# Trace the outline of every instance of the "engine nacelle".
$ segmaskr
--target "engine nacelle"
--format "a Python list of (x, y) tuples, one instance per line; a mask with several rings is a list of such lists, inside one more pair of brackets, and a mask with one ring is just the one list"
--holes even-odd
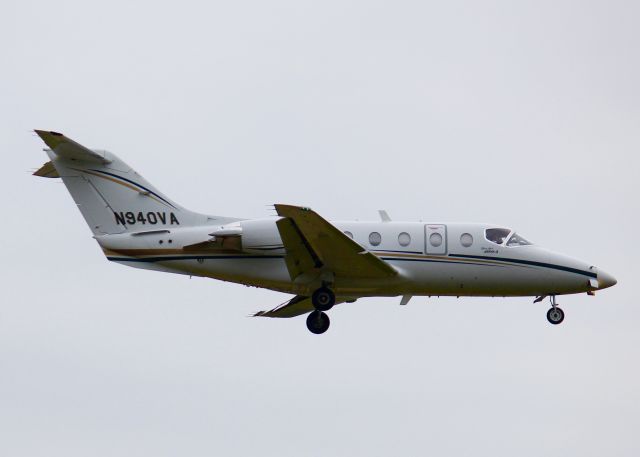
[(283, 245), (276, 223), (280, 218), (268, 218), (266, 219), (261, 219), (242, 221), (238, 222), (242, 230), (241, 238), (243, 251), (259, 253), (279, 252), (283, 249)]

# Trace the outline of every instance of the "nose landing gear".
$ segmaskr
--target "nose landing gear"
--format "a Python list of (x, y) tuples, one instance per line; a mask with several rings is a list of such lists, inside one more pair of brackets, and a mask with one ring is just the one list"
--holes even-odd
[(548, 310), (547, 315), (547, 320), (552, 324), (557, 325), (563, 322), (564, 318), (564, 311), (556, 305), (555, 294), (550, 296), (551, 305), (552, 307)]

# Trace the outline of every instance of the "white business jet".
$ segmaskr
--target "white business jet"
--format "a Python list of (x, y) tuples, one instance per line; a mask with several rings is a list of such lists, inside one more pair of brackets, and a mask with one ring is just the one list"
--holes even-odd
[(89, 149), (57, 132), (35, 130), (47, 146), (45, 150), (51, 160), (34, 173), (38, 176), (62, 179), (107, 258), (111, 261), (134, 267), (188, 275), (207, 277), (294, 294), (292, 299), (271, 310), (256, 312), (255, 316), (286, 318), (307, 314), (307, 327), (312, 333), (322, 334), (330, 327), (327, 313), (334, 305), (372, 296), (400, 296), (403, 306), (414, 296), (533, 296), (537, 302), (549, 297), (551, 306), (546, 315), (551, 324), (561, 324), (565, 313), (557, 306), (556, 295), (586, 293), (590, 295), (616, 284), (614, 277), (593, 265), (536, 246), (511, 229), (488, 224), (406, 222), (393, 221), (381, 210), (379, 222), (329, 222), (307, 207), (276, 204), (277, 217), (248, 219), (200, 214), (187, 210), (171, 200), (115, 155), (107, 151)]

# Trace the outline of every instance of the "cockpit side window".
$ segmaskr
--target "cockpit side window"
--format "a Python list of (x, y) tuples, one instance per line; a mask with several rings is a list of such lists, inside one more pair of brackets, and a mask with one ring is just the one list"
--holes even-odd
[(489, 228), (491, 229), (486, 229), (485, 234), (486, 239), (494, 243), (499, 245), (503, 244), (505, 240), (511, 232), (511, 230), (504, 228)]
[(507, 246), (523, 246), (529, 245), (533, 244), (518, 234), (514, 233), (510, 238), (507, 243)]

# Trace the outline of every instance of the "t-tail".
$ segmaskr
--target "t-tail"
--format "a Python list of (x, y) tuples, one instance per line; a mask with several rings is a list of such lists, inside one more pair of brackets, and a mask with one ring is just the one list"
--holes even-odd
[(57, 132), (34, 130), (48, 147), (45, 151), (51, 159), (33, 174), (50, 178), (61, 178), (90, 228), (95, 236), (202, 225), (211, 225), (223, 223), (227, 218), (204, 215), (187, 210), (171, 200), (115, 155), (107, 151), (89, 149)]

